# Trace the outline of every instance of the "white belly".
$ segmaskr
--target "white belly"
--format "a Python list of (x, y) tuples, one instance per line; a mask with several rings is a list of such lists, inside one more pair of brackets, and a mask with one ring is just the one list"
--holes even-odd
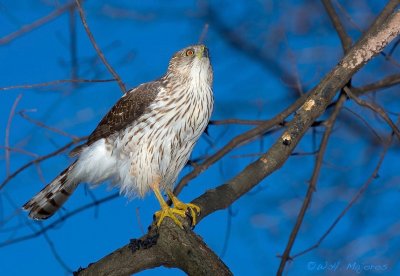
[[(135, 195), (144, 196), (149, 189), (151, 184), (158, 178), (161, 178), (160, 189), (172, 188), (180, 172), (187, 162), (195, 144), (206, 127), (208, 123), (211, 113), (209, 107), (204, 103), (200, 105), (194, 104), (190, 110), (179, 107), (185, 106), (178, 102), (176, 108), (173, 112), (165, 114), (161, 110), (163, 109), (162, 105), (151, 114), (144, 118), (136, 125), (131, 128), (126, 130), (124, 134), (115, 140), (115, 148), (121, 148), (120, 152), (116, 153), (117, 167), (117, 176), (114, 182), (121, 187), (121, 192), (130, 196)], [(200, 99), (192, 99), (193, 103), (198, 103)], [(209, 102), (212, 104), (212, 97)]]
[(160, 189), (172, 188), (180, 172), (187, 162), (195, 144), (206, 127), (210, 118), (213, 103), (211, 90), (204, 92), (206, 99), (200, 98), (190, 98), (190, 109), (184, 101), (177, 101), (171, 112), (163, 112), (166, 106), (161, 99), (151, 111), (137, 120), (133, 125), (107, 139), (101, 139), (82, 151), (77, 163), (76, 169), (73, 173), (80, 181), (98, 184), (107, 180), (111, 180), (113, 184), (119, 186), (122, 193), (130, 197), (137, 195), (143, 197), (149, 189), (151, 185), (157, 178), (161, 178)]

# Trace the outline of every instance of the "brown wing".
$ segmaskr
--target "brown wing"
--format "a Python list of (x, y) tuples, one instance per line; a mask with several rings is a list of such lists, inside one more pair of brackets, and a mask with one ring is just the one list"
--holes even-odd
[(162, 82), (159, 80), (143, 84), (127, 92), (111, 109), (104, 117), (89, 137), (86, 143), (75, 148), (68, 154), (72, 157), (80, 154), (83, 148), (92, 144), (98, 140), (109, 136), (121, 130), (132, 123), (144, 113), (146, 109), (155, 99), (162, 86)]

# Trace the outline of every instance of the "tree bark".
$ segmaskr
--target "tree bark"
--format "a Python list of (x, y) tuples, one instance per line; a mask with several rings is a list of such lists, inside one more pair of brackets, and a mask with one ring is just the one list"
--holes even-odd
[(89, 265), (87, 269), (77, 271), (74, 275), (105, 275), (109, 276), (130, 275), (141, 271), (145, 269), (154, 268), (160, 266), (180, 268), (189, 275), (233, 275), (228, 268), (211, 249), (207, 247), (203, 240), (190, 229), (187, 221), (183, 221), (185, 226), (185, 230), (180, 229), (171, 219), (166, 219), (163, 223), (160, 231), (153, 225), (147, 234), (139, 239), (134, 239), (128, 244), (106, 256), (94, 264)]

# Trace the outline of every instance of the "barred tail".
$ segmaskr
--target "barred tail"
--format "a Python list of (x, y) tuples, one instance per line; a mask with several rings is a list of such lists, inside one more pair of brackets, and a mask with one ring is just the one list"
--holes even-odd
[(79, 183), (77, 183), (68, 177), (69, 172), (75, 167), (75, 163), (73, 163), (49, 184), (46, 186), (36, 195), (23, 206), (23, 210), (29, 211), (29, 217), (36, 220), (43, 220), (48, 218), (54, 214), (65, 202), (74, 191)]

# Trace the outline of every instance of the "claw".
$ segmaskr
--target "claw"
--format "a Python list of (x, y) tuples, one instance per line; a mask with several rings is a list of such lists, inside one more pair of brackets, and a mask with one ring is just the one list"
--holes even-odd
[(185, 213), (183, 210), (175, 209), (177, 208), (172, 208), (168, 206), (164, 206), (163, 205), (162, 210), (158, 211), (154, 214), (157, 221), (157, 227), (161, 227), (160, 226), (165, 217), (169, 217), (170, 218), (182, 229), (183, 229), (183, 226), (181, 222), (176, 216), (177, 215), (182, 216), (180, 217), (185, 217)]
[(182, 202), (169, 190), (166, 191), (174, 206), (175, 207), (170, 207), (165, 201), (160, 191), (159, 186), (160, 179), (158, 178), (149, 186), (154, 190), (155, 195), (159, 202), (162, 210), (156, 212), (154, 215), (156, 222), (157, 227), (161, 227), (160, 226), (163, 220), (167, 217), (171, 218), (181, 229), (184, 229), (182, 222), (177, 218), (177, 214), (178, 215), (184, 218), (189, 217), (191, 221), (191, 226), (194, 227), (197, 222), (197, 217), (200, 213), (200, 207), (194, 204), (190, 203), (186, 204)]
[(180, 210), (184, 210), (187, 215), (188, 216), (190, 217), (192, 226), (195, 226), (197, 223), (197, 217), (200, 213), (200, 207), (196, 205), (189, 203), (187, 204), (180, 202), (182, 204), (178, 204), (178, 206), (175, 205), (176, 208)]
[(181, 202), (176, 196), (175, 197), (171, 191), (167, 191), (168, 196), (169, 196), (172, 201), (176, 210), (182, 210), (191, 220), (191, 225), (194, 227), (196, 225), (197, 221), (197, 217), (200, 213), (200, 207), (196, 205), (191, 203), (186, 203), (188, 204)]

